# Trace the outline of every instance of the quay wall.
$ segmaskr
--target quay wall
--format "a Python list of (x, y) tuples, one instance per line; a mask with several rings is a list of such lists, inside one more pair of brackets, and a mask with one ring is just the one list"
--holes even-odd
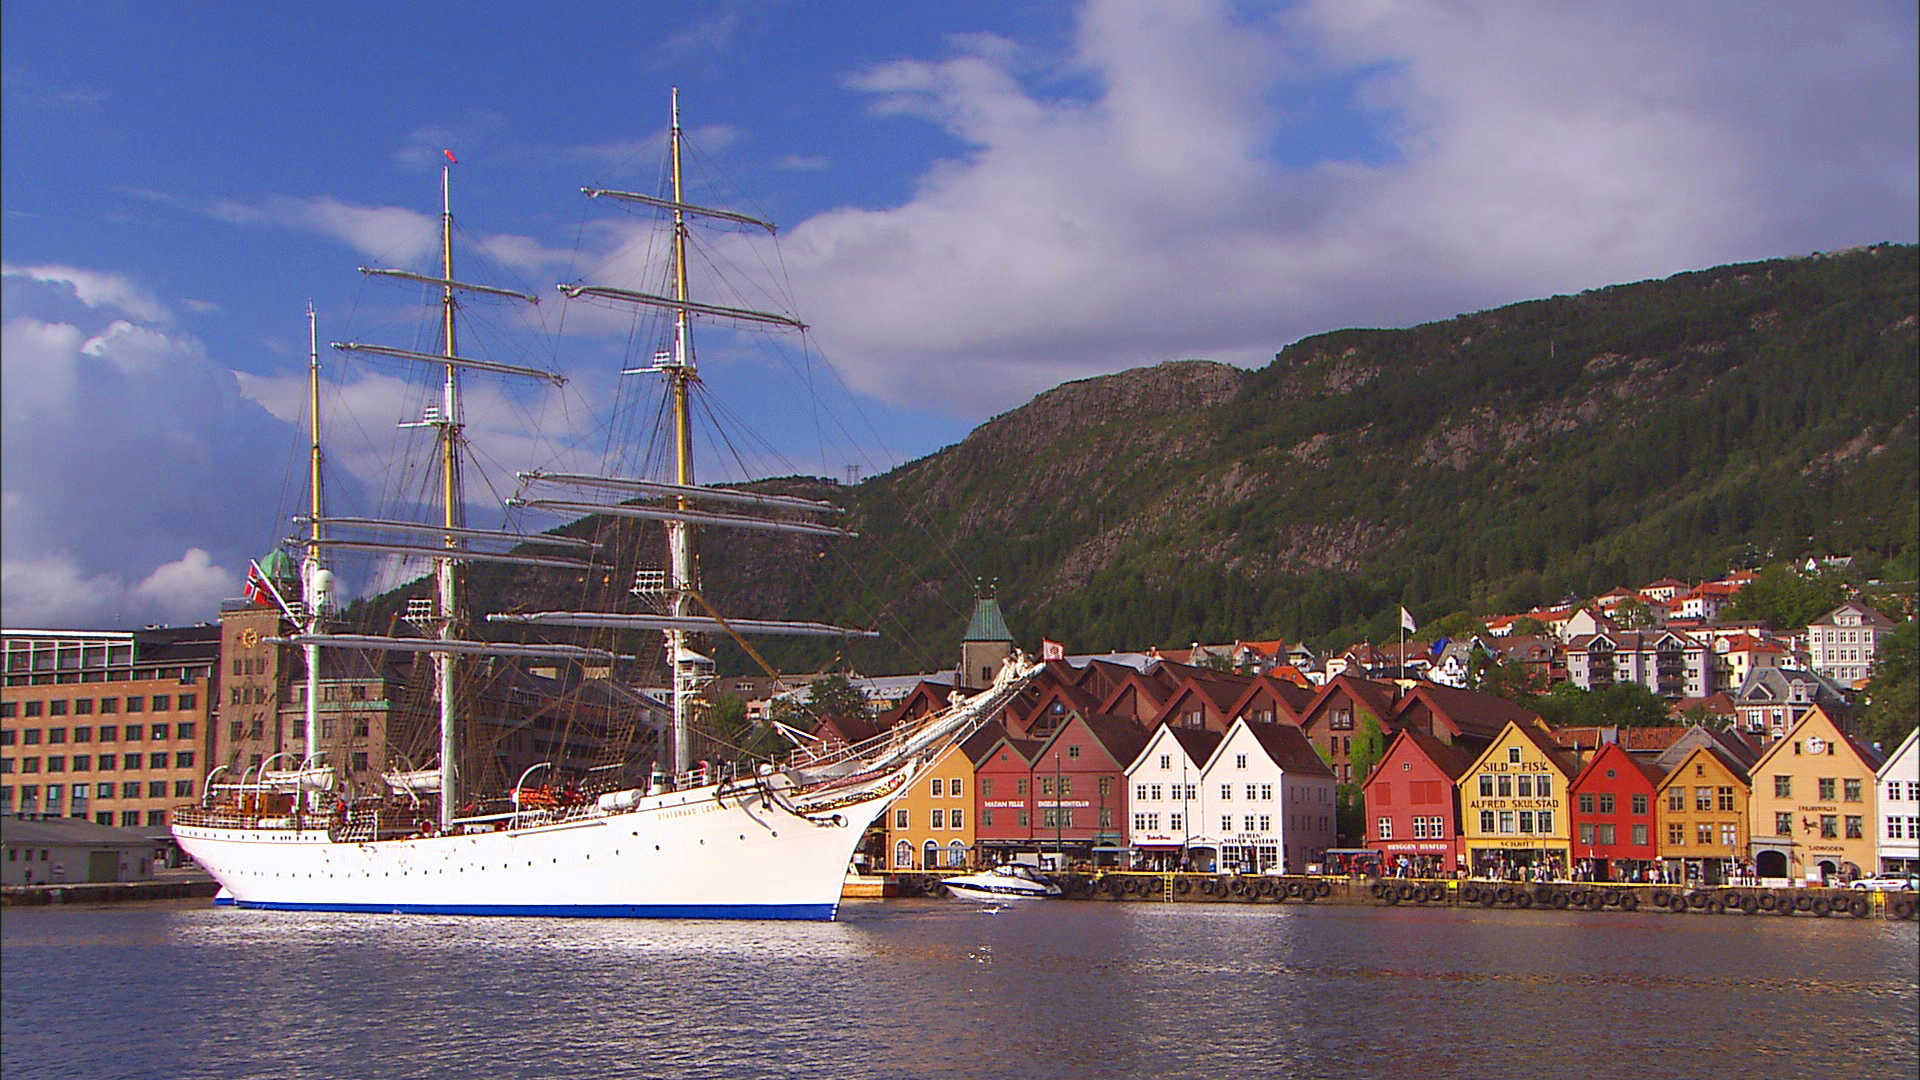
[(209, 878), (21, 886), (8, 886), (0, 891), (0, 906), (39, 906), (57, 904), (91, 904), (202, 898), (211, 899), (218, 891), (219, 885)]
[[(1163, 872), (1117, 871), (1055, 875), (1068, 899), (1092, 901), (1251, 904), (1320, 903), (1390, 906), (1430, 906), (1640, 912), (1664, 914), (1916, 919), (1917, 898), (1914, 892), (1875, 892), (1842, 888), (1775, 888), (1760, 886), (1693, 887), (1592, 882), (1521, 883), (1472, 880), (1204, 874)], [(895, 894), (903, 896), (939, 895), (939, 874), (895, 874)]]

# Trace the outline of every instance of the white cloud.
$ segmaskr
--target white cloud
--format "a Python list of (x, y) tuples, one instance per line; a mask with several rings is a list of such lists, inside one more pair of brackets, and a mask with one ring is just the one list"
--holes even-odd
[(285, 466), (298, 444), (296, 433), (241, 396), (232, 372), (208, 356), (200, 340), (157, 325), (116, 318), (96, 328), (36, 316), (41, 294), (12, 295), (0, 336), (0, 426), (6, 431), (6, 453), (0, 456), (0, 489), (6, 494), (0, 532), (7, 570), (0, 596), (10, 622), (31, 617), (68, 625), (195, 621), (215, 616), (222, 589), (238, 580), (230, 570), (278, 540), (289, 490), (297, 492), (299, 473)]
[(184, 623), (208, 620), (218, 610), (217, 599), (238, 594), (242, 578), (234, 572), (212, 564), (211, 557), (206, 550), (197, 547), (188, 549), (180, 559), (160, 566), (134, 587), (133, 594), (140, 601), (161, 613), (161, 622)]
[(77, 299), (89, 308), (110, 310), (143, 320), (163, 322), (171, 318), (167, 308), (145, 290), (121, 275), (55, 265), (29, 266), (24, 267), (7, 264), (0, 271), (5, 277), (22, 278), (43, 284), (68, 288)]
[(209, 211), (215, 218), (242, 225), (271, 224), (310, 230), (336, 239), (364, 255), (392, 261), (403, 266), (417, 265), (439, 251), (439, 218), (405, 208), (355, 206), (328, 196), (306, 197), (276, 196), (254, 203), (229, 200), (215, 204)]
[[(1049, 98), (1023, 84), (1032, 62), (997, 38), (957, 39), (948, 59), (881, 64), (849, 80), (884, 112), (929, 120), (966, 149), (929, 170), (903, 206), (825, 212), (794, 227), (786, 252), (819, 343), (855, 387), (900, 402), (943, 402), (961, 413), (992, 413), (1065, 379), (1191, 354), (1254, 364), (1301, 335), (1351, 325), (1400, 325), (1543, 295), (1728, 262), (1916, 235), (1912, 13), (1866, 2), (1832, 10), (1782, 9), (1759, 19), (1741, 7), (1629, 3), (1598, 6), (1326, 0), (1269, 19), (1244, 17), (1228, 4), (1116, 0), (1083, 9), (1070, 65), (1034, 81), (1075, 90)], [(1370, 123), (1390, 154), (1281, 166), (1270, 148), (1298, 124), (1311, 91), (1345, 80), (1359, 85), (1354, 123)]]

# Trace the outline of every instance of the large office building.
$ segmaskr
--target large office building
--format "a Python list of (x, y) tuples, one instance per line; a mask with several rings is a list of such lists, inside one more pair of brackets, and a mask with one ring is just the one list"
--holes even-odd
[(98, 824), (149, 831), (166, 829), (171, 808), (197, 799), (207, 770), (220, 643), (218, 627), (202, 626), (124, 631), (0, 629), (0, 669), (4, 669), (4, 688), (0, 690), (0, 813), (82, 818)]

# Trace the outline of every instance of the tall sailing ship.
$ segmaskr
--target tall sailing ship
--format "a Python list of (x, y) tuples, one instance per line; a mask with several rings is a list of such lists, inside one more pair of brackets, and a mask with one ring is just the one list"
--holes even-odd
[[(493, 562), (598, 573), (604, 551), (591, 539), (470, 528), (462, 515), (463, 372), (560, 381), (553, 372), (462, 355), (456, 339), (456, 310), (472, 294), (531, 304), (532, 296), (455, 279), (449, 168), (442, 171), (440, 273), (361, 268), (366, 274), (420, 282), (437, 294), (440, 352), (335, 342), (334, 348), (425, 366), (439, 375), (439, 400), (417, 424), (435, 436), (440, 521), (412, 522), (326, 516), (322, 496), (318, 347), (309, 310), (310, 493), (296, 601), (281, 595), (268, 574), (257, 575), (293, 630), (273, 643), (301, 646), (306, 662), (304, 745), (234, 774), (222, 765), (209, 776), (201, 803), (176, 810), (173, 835), (237, 906), (274, 909), (498, 915), (832, 919), (852, 855), (868, 828), (942, 749), (977, 730), (1026, 685), (1041, 668), (1015, 653), (991, 687), (944, 710), (838, 749), (805, 743), (779, 759), (718, 764), (692, 761), (692, 720), (713, 665), (694, 648), (695, 635), (726, 635), (757, 657), (744, 635), (872, 636), (870, 632), (820, 624), (724, 617), (700, 593), (694, 550), (695, 528), (763, 529), (818, 535), (845, 535), (818, 520), (831, 504), (696, 483), (689, 398), (699, 381), (691, 331), (694, 317), (803, 328), (785, 315), (698, 302), (690, 297), (686, 246), (692, 225), (708, 221), (773, 231), (759, 218), (687, 203), (682, 194), (682, 132), (676, 91), (669, 136), (669, 184), (663, 196), (594, 188), (582, 192), (658, 212), (670, 226), (668, 291), (658, 294), (581, 283), (558, 286), (565, 296), (663, 310), (671, 319), (671, 342), (644, 371), (665, 379), (672, 432), (672, 476), (664, 479), (535, 471), (520, 473), (523, 490), (612, 494), (619, 502), (544, 496), (508, 500), (528, 512), (644, 519), (663, 523), (667, 550), (665, 571), (637, 570), (633, 595), (652, 609), (640, 612), (544, 611), (491, 614), (491, 625), (661, 633), (672, 702), (670, 762), (632, 780), (632, 762), (598, 776), (562, 776), (566, 762), (535, 762), (499, 792), (471, 790), (460, 674), (468, 664), (612, 665), (631, 658), (588, 645), (476, 639), (461, 582), (469, 563)], [(326, 650), (367, 654), (412, 653), (431, 663), (439, 731), (436, 765), (386, 769), (380, 793), (353, 791), (320, 741), (319, 682)], [(338, 633), (330, 554), (345, 549), (432, 561), (434, 594), (413, 601), (406, 621), (423, 631), (414, 636)]]

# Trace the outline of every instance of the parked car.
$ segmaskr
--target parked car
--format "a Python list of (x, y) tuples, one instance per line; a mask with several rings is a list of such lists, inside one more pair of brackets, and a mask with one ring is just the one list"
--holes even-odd
[(1849, 884), (1854, 889), (1872, 891), (1915, 891), (1918, 879), (1913, 875), (1885, 873), (1857, 879)]

